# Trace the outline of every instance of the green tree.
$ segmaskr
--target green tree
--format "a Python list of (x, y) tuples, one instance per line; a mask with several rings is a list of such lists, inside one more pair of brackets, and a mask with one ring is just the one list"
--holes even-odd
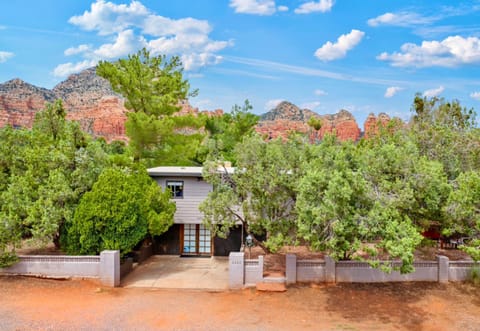
[(480, 149), (477, 148), (480, 143), (480, 136), (478, 128), (476, 128), (476, 115), (473, 109), (466, 109), (456, 100), (448, 102), (441, 98), (430, 98), (422, 97), (417, 93), (412, 108), (414, 115), (409, 129), (410, 133), (417, 144), (421, 155), (425, 156), (430, 160), (438, 161), (442, 163), (449, 180), (453, 180), (462, 172), (480, 168)]
[(314, 131), (314, 135), (313, 140), (312, 142), (317, 143), (319, 139), (318, 135), (321, 128), (323, 124), (322, 119), (315, 116), (311, 116), (308, 120), (307, 123), (311, 129), (312, 130)]
[(129, 147), (135, 160), (144, 162), (147, 166), (160, 165), (193, 165), (197, 149), (204, 137), (200, 129), (205, 125), (203, 116), (182, 115), (178, 114), (180, 101), (196, 95), (196, 90), (190, 92), (190, 85), (183, 77), (183, 69), (179, 58), (175, 56), (168, 59), (164, 56), (152, 57), (146, 49), (142, 49), (138, 53), (131, 55), (126, 59), (120, 59), (113, 63), (101, 61), (97, 68), (97, 74), (109, 80), (113, 89), (124, 96), (126, 108), (133, 111), (127, 115), (126, 133), (130, 140)]
[(211, 116), (205, 119), (205, 128), (209, 136), (205, 143), (201, 147), (198, 152), (198, 157), (199, 163), (203, 163), (207, 158), (220, 160), (229, 161), (234, 165), (236, 164), (235, 149), (236, 145), (242, 142), (244, 138), (250, 136), (255, 132), (254, 127), (258, 123), (259, 117), (250, 112), (253, 108), (247, 99), (242, 106), (234, 105), (230, 113), (223, 114), (222, 116)]
[(0, 239), (0, 256), (10, 257), (15, 255), (15, 251), (23, 239), (29, 239), (42, 244), (46, 244), (53, 241), (56, 245), (60, 244), (59, 239), (65, 225), (71, 220), (74, 211), (82, 195), (90, 189), (103, 168), (109, 160), (99, 143), (92, 141), (80, 129), (77, 123), (65, 120), (66, 113), (61, 102), (57, 101), (53, 104), (47, 104), (45, 110), (37, 114), (32, 130), (23, 129), (15, 130), (9, 128), (1, 129), (0, 134), (5, 138), (0, 149), (2, 188), (0, 192), (0, 217), (4, 233)]
[(159, 235), (166, 231), (173, 223), (173, 217), (175, 210), (175, 204), (170, 201), (170, 192), (162, 192), (161, 188), (151, 179), (144, 168), (128, 168), (108, 168), (104, 170), (90, 192), (86, 193), (82, 198), (67, 232), (66, 245), (67, 251), (72, 254), (97, 254), (106, 249), (119, 249), (122, 256), (132, 251), (135, 246), (148, 235)]
[(204, 169), (204, 179), (213, 184), (215, 188), (201, 205), (200, 210), (205, 214), (204, 223), (209, 226), (214, 234), (224, 237), (235, 224), (241, 223), (245, 231), (253, 235), (255, 242), (267, 252), (275, 251), (285, 244), (292, 244), (295, 240), (295, 223), (296, 213), (294, 208), (296, 197), (295, 189), (300, 175), (299, 168), (303, 146), (299, 141), (291, 140), (285, 143), (279, 140), (268, 142), (263, 141), (259, 136), (254, 136), (244, 139), (243, 144), (238, 144), (236, 148), (237, 171), (230, 173), (227, 169), (219, 167), (218, 162), (206, 162)]
[[(319, 145), (314, 147), (314, 155), (310, 161), (305, 163), (305, 175), (300, 181), (296, 208), (299, 216), (297, 222), (298, 234), (314, 249), (326, 252), (336, 259), (363, 259), (378, 267), (380, 253), (402, 261), (400, 272), (412, 272), (413, 254), (421, 239), (417, 229), (409, 217), (401, 209), (412, 196), (412, 192), (407, 183), (401, 180), (402, 162), (400, 153), (389, 147), (369, 150), (365, 145), (355, 145), (350, 142), (339, 143), (334, 137), (328, 137)], [(391, 265), (382, 265), (383, 270), (391, 270)], [(367, 253), (366, 257), (361, 252)]]
[(446, 213), (449, 217), (449, 224), (444, 229), (444, 234), (449, 235), (456, 234), (462, 234), (469, 237), (460, 248), (465, 251), (476, 261), (480, 261), (480, 171), (471, 171), (459, 175), (455, 182), (455, 189), (451, 192), (448, 203), (445, 207)]

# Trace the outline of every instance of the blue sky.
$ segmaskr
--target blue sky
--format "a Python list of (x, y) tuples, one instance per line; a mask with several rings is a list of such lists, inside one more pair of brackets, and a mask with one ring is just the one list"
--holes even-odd
[(368, 114), (383, 112), (406, 119), (410, 117), (410, 107), (415, 93), (461, 100), (463, 106), (479, 108), (480, 99), (480, 1), (314, 0), (198, 0), (84, 1), (46, 0), (38, 1), (16, 0), (0, 2), (0, 83), (17, 77), (39, 86), (50, 88), (71, 74), (94, 65), (100, 60), (115, 60), (146, 46), (154, 54), (180, 55), (184, 64), (186, 76), (193, 87), (199, 89), (199, 95), (191, 100), (192, 105), (211, 110), (219, 108), (229, 111), (234, 104), (242, 104), (245, 99), (250, 99), (256, 114), (264, 113), (281, 100), (287, 100), (322, 114), (332, 114), (343, 108), (349, 110), (361, 125)]

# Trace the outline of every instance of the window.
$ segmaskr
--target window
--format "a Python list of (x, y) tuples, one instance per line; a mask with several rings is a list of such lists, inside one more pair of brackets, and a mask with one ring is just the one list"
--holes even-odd
[(172, 192), (172, 198), (176, 199), (177, 198), (183, 198), (183, 191), (184, 185), (183, 181), (167, 181), (166, 185), (168, 189)]

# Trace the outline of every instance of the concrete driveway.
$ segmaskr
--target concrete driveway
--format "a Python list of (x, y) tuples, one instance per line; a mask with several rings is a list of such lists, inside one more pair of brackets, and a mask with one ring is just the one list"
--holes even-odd
[(228, 257), (211, 257), (207, 258), (199, 257), (184, 257), (165, 255), (154, 255), (137, 267), (121, 281), (121, 286), (128, 288), (140, 287), (161, 288), (188, 289), (219, 290), (228, 290), (229, 286), (228, 271)]

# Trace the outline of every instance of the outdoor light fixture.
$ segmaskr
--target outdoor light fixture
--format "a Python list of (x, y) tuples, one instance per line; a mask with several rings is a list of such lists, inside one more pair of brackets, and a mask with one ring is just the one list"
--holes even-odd
[(246, 242), (245, 243), (246, 245), (249, 249), (249, 260), (251, 256), (251, 247), (254, 245), (253, 240), (253, 236), (252, 238), (251, 234), (248, 234), (246, 238)]

